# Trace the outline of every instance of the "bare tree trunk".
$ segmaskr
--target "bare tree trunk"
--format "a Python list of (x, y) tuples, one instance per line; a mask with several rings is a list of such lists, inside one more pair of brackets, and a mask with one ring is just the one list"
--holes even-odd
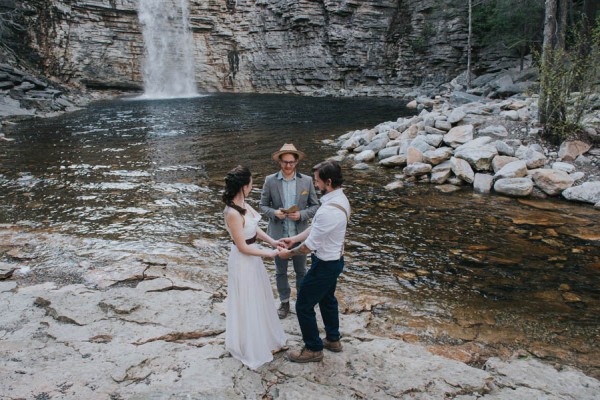
[[(554, 48), (554, 41), (556, 38), (556, 31), (557, 23), (556, 19), (557, 13), (557, 0), (545, 0), (545, 16), (543, 36), (542, 59), (542, 69), (547, 68), (551, 56), (551, 52)], [(544, 125), (547, 121), (548, 115), (548, 102), (547, 95), (544, 91), (544, 85), (540, 85), (540, 95), (538, 103), (538, 118), (540, 123)]]
[(471, 52), (472, 44), (471, 46), (472, 34), (472, 0), (469, 0), (468, 5), (468, 32), (467, 55), (467, 70), (466, 85), (467, 89), (470, 89), (471, 83)]
[(557, 37), (556, 48), (565, 49), (565, 42), (567, 23), (567, 17), (569, 6), (570, 0), (559, 0), (558, 18), (559, 17), (557, 29)]

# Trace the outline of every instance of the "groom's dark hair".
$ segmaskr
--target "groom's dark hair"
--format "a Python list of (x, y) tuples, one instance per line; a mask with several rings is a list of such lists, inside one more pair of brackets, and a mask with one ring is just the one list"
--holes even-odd
[(317, 172), (319, 177), (323, 182), (327, 182), (327, 180), (331, 180), (331, 186), (334, 188), (339, 188), (343, 184), (343, 180), (341, 168), (340, 164), (336, 161), (332, 160), (327, 160), (317, 164), (313, 168), (313, 172)]

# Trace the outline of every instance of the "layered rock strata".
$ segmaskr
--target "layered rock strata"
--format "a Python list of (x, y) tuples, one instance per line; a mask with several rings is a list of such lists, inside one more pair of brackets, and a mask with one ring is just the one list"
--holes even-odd
[(66, 97), (63, 88), (57, 86), (47, 81), (36, 77), (24, 71), (12, 67), (6, 64), (0, 64), (0, 118), (6, 117), (33, 116), (51, 116), (64, 111), (71, 111), (77, 109), (76, 105)]
[[(464, 10), (456, 8), (453, 2), (379, 0), (375, 1), (336, 0), (318, 1), (258, 0), (218, 1), (199, 0), (190, 2), (190, 21), (194, 39), (195, 73), (199, 91), (270, 92), (322, 95), (402, 95), (402, 88), (425, 82), (445, 82), (464, 68), (467, 41)], [(142, 89), (141, 69), (144, 48), (135, 0), (96, 0), (74, 1), (38, 0), (30, 2), (27, 16), (31, 46), (43, 61), (45, 72), (65, 82), (79, 83), (91, 88)]]

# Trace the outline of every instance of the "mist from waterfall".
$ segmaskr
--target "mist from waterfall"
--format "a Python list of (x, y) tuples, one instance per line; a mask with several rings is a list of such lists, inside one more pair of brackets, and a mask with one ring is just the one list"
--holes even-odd
[(188, 0), (139, 0), (138, 14), (142, 29), (145, 48), (145, 58), (142, 66), (144, 85), (144, 94), (138, 98), (147, 99), (160, 99), (190, 97), (198, 96), (196, 86), (194, 72), (193, 39), (189, 24)]

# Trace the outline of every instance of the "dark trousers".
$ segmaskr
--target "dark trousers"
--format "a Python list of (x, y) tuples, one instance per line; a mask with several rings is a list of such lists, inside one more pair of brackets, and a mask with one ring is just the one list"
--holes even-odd
[(296, 311), (305, 347), (312, 351), (320, 351), (324, 348), (320, 337), (314, 307), (318, 304), (325, 327), (326, 338), (331, 341), (340, 340), (338, 303), (335, 294), (337, 279), (343, 270), (344, 264), (343, 258), (333, 261), (323, 261), (312, 255), (311, 258), (312, 262), (310, 268), (302, 280), (296, 304)]

